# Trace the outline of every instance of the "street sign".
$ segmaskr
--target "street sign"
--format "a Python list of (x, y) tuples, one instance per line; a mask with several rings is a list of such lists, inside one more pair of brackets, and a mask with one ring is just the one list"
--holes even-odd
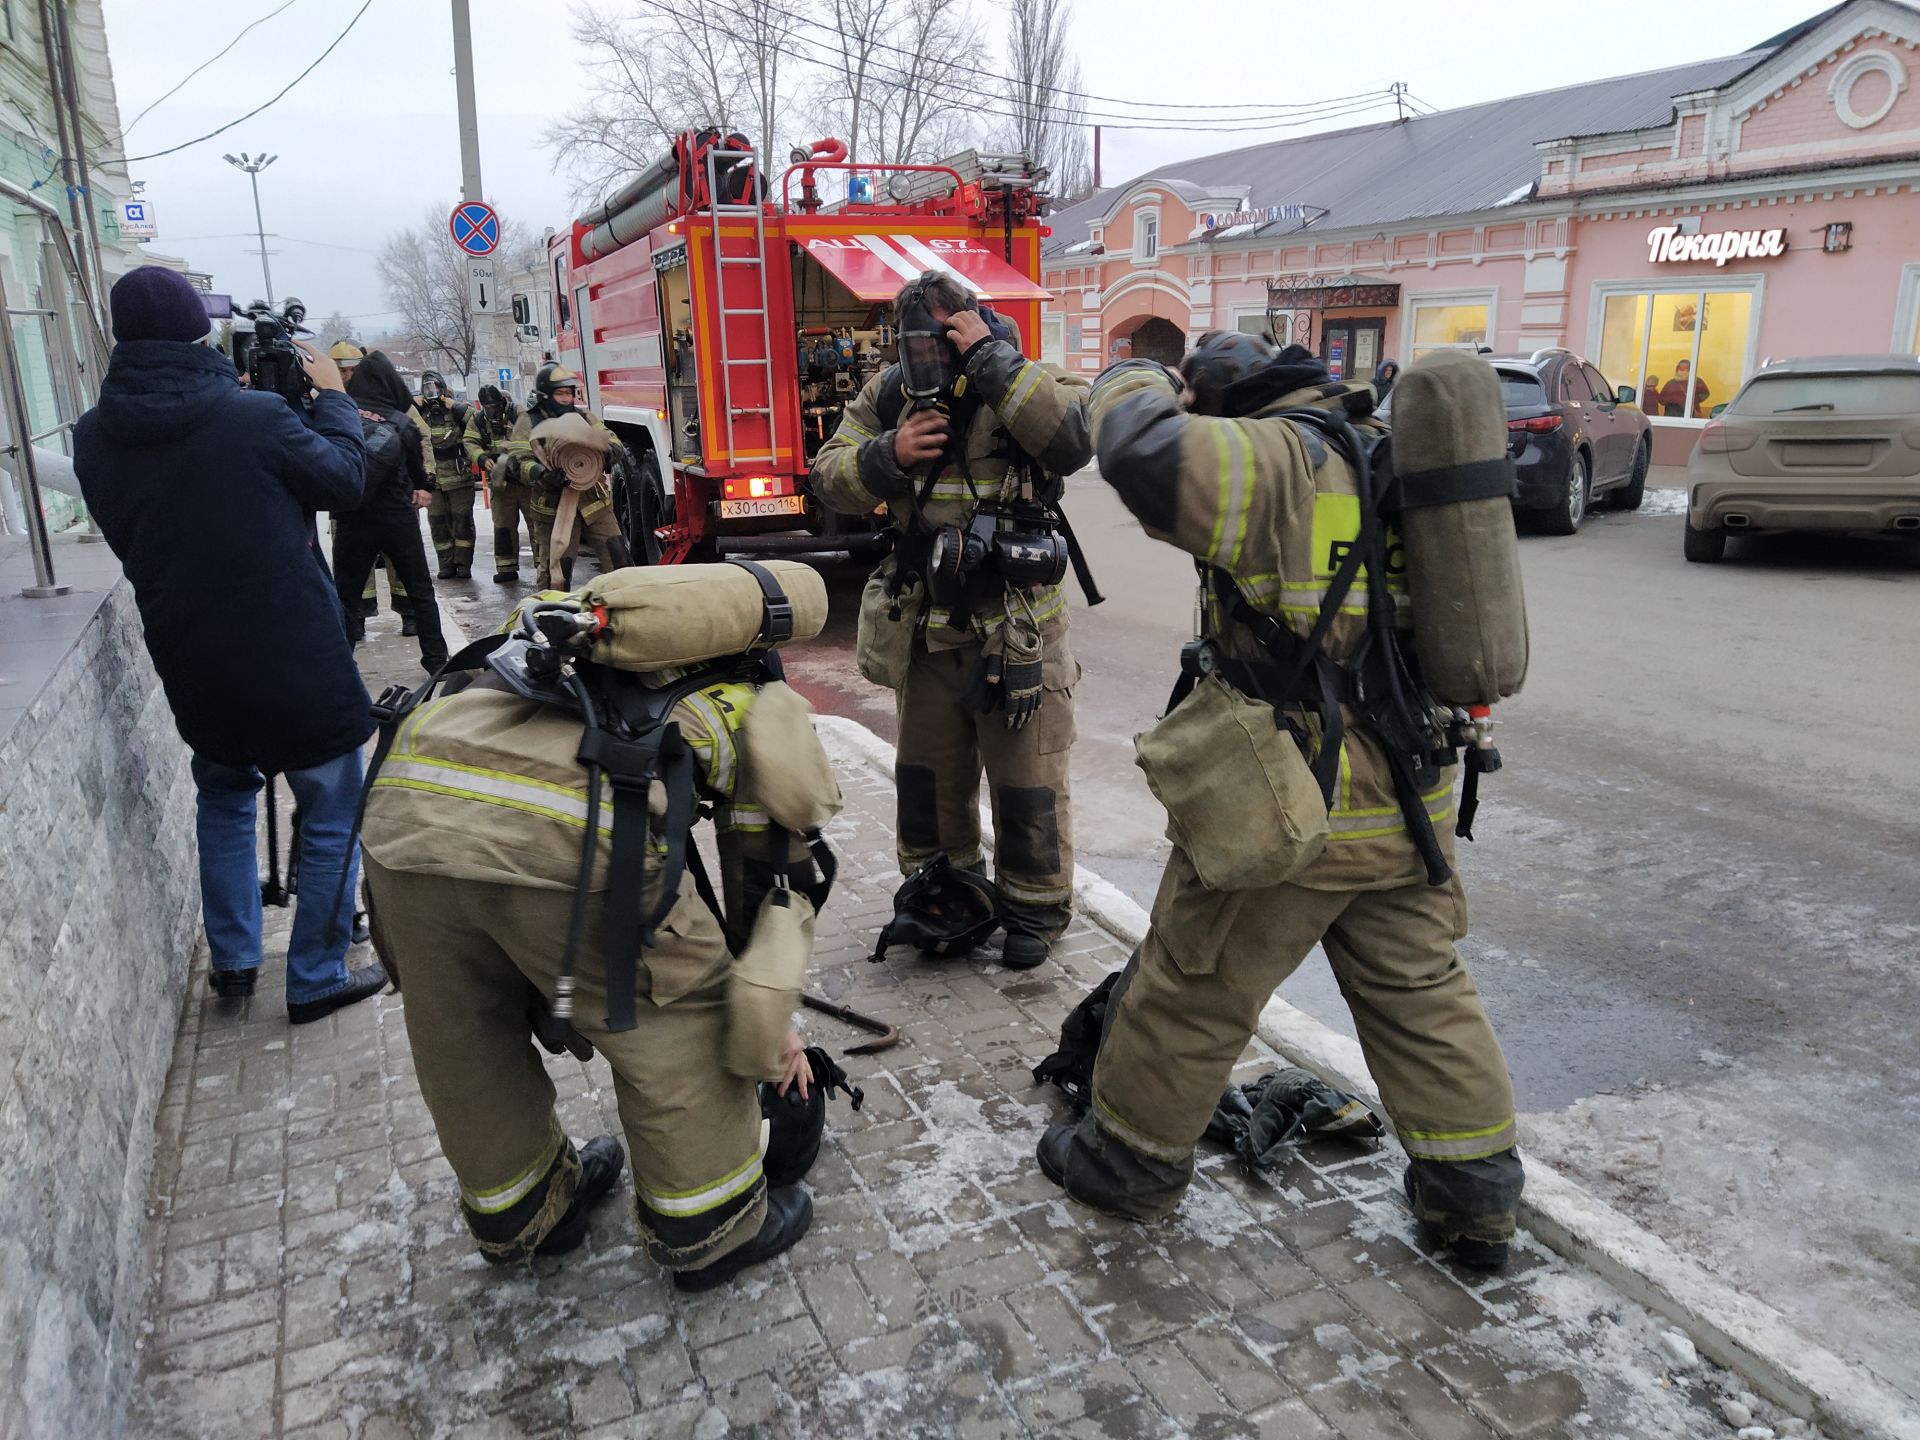
[(498, 368), (498, 385), (504, 388), (510, 385), (513, 371), (509, 367), (503, 366)]
[(450, 216), (450, 232), (456, 243), (467, 253), (474, 256), (487, 256), (497, 248), (500, 238), (500, 220), (493, 208), (482, 202), (470, 201), (457, 206)]
[(119, 229), (123, 239), (149, 239), (157, 237), (157, 226), (150, 202), (140, 199), (121, 201), (120, 206)]
[(467, 261), (469, 284), (469, 311), (476, 316), (494, 315), (499, 310), (494, 265), (491, 260), (475, 259)]

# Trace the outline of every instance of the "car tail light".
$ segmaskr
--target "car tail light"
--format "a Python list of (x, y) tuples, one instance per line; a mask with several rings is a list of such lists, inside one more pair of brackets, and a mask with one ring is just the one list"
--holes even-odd
[(1698, 447), (1702, 453), (1715, 454), (1727, 454), (1747, 450), (1754, 445), (1758, 437), (1752, 431), (1730, 428), (1723, 420), (1712, 420), (1702, 431)]
[(1507, 422), (1509, 431), (1520, 431), (1537, 434), (1551, 433), (1562, 428), (1564, 421), (1560, 415), (1547, 415), (1523, 419), (1511, 420)]

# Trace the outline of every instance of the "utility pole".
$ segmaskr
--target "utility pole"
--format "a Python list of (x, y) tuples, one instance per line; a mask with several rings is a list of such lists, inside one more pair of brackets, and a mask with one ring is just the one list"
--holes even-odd
[(1093, 188), (1096, 192), (1102, 188), (1102, 127), (1096, 124), (1093, 128), (1092, 143), (1092, 178)]
[(258, 173), (278, 159), (277, 155), (249, 155), (243, 151), (239, 156), (227, 154), (223, 157), (228, 163), (249, 174), (256, 217), (256, 230), (266, 292), (265, 299), (270, 306), (274, 303), (274, 299), (258, 185)]
[[(484, 202), (469, 7), (468, 0), (451, 0), (457, 107), (460, 138), (463, 202)], [(472, 321), (476, 344), (475, 371), (489, 379), (497, 367), (498, 345), (498, 316), (473, 316)]]

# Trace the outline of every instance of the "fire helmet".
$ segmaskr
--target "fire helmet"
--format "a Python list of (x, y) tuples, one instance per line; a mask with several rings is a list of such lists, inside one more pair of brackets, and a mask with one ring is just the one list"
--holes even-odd
[(555, 391), (561, 389), (573, 389), (577, 398), (579, 391), (579, 378), (577, 374), (558, 362), (551, 361), (541, 365), (534, 378), (532, 402), (534, 406), (561, 409), (554, 396)]
[(330, 349), (329, 356), (344, 373), (365, 359), (366, 353), (363, 347), (351, 341), (343, 340), (335, 343)]
[(1188, 407), (1194, 414), (1224, 415), (1223, 401), (1227, 388), (1247, 375), (1274, 364), (1280, 352), (1267, 336), (1233, 331), (1213, 331), (1204, 335), (1182, 362), (1179, 371), (1194, 396)]

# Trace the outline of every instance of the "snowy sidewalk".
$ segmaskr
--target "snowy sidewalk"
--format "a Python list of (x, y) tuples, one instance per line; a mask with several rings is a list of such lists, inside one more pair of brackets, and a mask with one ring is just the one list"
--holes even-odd
[[(679, 1296), (635, 1247), (629, 1183), (596, 1214), (587, 1245), (571, 1256), (508, 1270), (485, 1266), (471, 1246), (414, 1077), (398, 996), (386, 996), (297, 1031), (286, 1026), (277, 958), (252, 1002), (215, 1001), (197, 975), (161, 1115), (148, 1241), (155, 1275), (129, 1433), (137, 1437), (280, 1436), (325, 1440), (595, 1436), (1085, 1436), (1454, 1437), (1734, 1435), (1718, 1407), (1740, 1384), (1704, 1365), (1675, 1373), (1654, 1319), (1598, 1280), (1524, 1239), (1503, 1277), (1463, 1276), (1423, 1255), (1399, 1194), (1400, 1154), (1391, 1146), (1319, 1145), (1265, 1176), (1211, 1154), (1176, 1218), (1154, 1228), (1131, 1227), (1065, 1202), (1032, 1164), (1033, 1142), (1064, 1107), (1029, 1078), (1071, 1005), (1125, 954), (1110, 936), (1078, 921), (1048, 968), (1016, 974), (991, 963), (865, 962), (893, 889), (890, 787), (868, 767), (838, 756), (849, 808), (829, 834), (842, 858), (840, 885), (822, 920), (812, 987), (900, 1025), (902, 1045), (846, 1064), (868, 1097), (862, 1113), (832, 1104), (829, 1141), (812, 1175), (815, 1227), (791, 1253), (713, 1296)], [(577, 1138), (618, 1129), (606, 1066), (552, 1060), (565, 1122)], [(837, 1051), (860, 1037), (825, 1017), (803, 1017), (809, 1036)], [(269, 955), (283, 951), (288, 911), (270, 911)], [(1256, 1045), (1241, 1079), (1277, 1063)]]

